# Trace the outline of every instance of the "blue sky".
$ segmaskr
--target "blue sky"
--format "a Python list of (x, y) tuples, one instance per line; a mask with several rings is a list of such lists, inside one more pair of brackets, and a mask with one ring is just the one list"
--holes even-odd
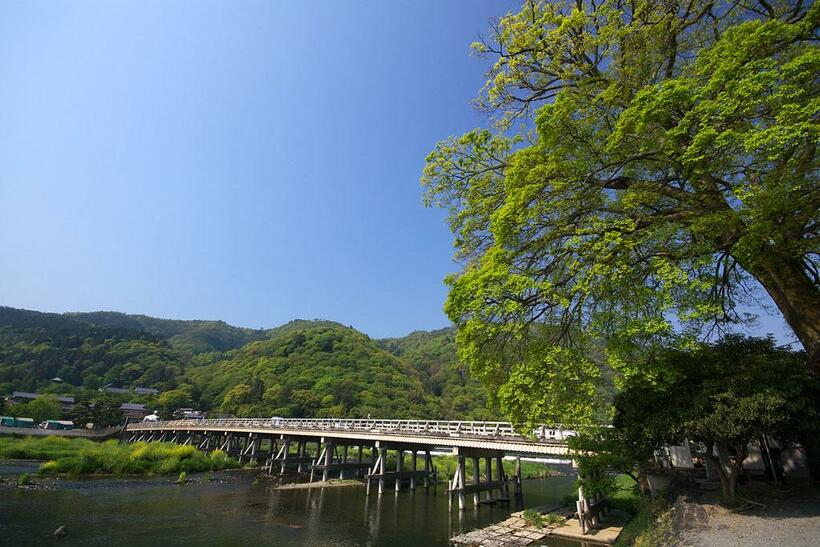
[[(271, 327), (295, 318), (327, 318), (351, 325), (377, 338), (445, 326), (443, 276), (458, 269), (452, 261), (452, 240), (441, 211), (423, 208), (418, 181), (426, 154), (438, 140), (485, 123), (469, 104), (482, 82), (486, 63), (469, 55), (469, 44), (486, 31), (489, 19), (517, 6), (517, 2), (467, 0), (395, 1), (67, 1), (1, 0), (0, 15), (0, 304), (46, 311), (112, 310), (183, 319), (221, 319), (240, 326)], [(781, 319), (771, 317), (761, 325), (762, 331), (784, 332)]]

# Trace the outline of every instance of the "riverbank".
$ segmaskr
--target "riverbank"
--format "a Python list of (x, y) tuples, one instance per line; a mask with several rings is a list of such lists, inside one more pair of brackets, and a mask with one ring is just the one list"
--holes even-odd
[(76, 438), (85, 438), (99, 440), (104, 440), (114, 438), (120, 435), (123, 429), (119, 427), (115, 427), (95, 429), (80, 429), (64, 430), (42, 429), (25, 429), (0, 426), (0, 436), (6, 436), (6, 435), (18, 437), (32, 436), (39, 437), (48, 437), (52, 436)]
[(170, 443), (143, 443), (123, 444), (113, 441), (96, 442), (85, 439), (59, 437), (27, 438), (0, 437), (0, 459), (33, 460), (43, 461), (37, 471), (40, 475), (146, 475), (217, 471), (239, 467), (239, 463), (219, 449), (206, 454), (191, 446), (183, 446)]
[(652, 500), (640, 500), (638, 513), (625, 529), (617, 545), (623, 546), (649, 547), (656, 545), (667, 545), (671, 547), (766, 547), (772, 545), (791, 547), (814, 547), (820, 537), (820, 487), (807, 485), (773, 485), (763, 482), (745, 484), (735, 500), (724, 500), (714, 490), (702, 490), (691, 485), (678, 486), (667, 496)]

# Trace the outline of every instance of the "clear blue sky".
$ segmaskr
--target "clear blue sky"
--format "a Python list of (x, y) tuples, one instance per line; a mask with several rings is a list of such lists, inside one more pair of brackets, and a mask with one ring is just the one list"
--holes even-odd
[[(482, 82), (486, 63), (469, 55), (469, 44), (486, 31), (489, 19), (517, 6), (518, 2), (466, 0), (358, 1), (0, 1), (0, 304), (46, 311), (112, 310), (181, 319), (221, 319), (240, 326), (272, 327), (294, 318), (326, 318), (349, 324), (377, 338), (445, 326), (443, 277), (458, 268), (451, 260), (452, 240), (441, 211), (423, 208), (418, 181), (425, 156), (437, 140), (482, 125), (483, 119), (469, 104)], [(770, 319), (762, 330), (782, 332), (782, 320)]]

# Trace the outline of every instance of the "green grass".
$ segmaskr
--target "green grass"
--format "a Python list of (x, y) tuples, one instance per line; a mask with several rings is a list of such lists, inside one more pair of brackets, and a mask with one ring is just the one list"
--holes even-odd
[(671, 524), (668, 501), (663, 497), (653, 500), (641, 497), (638, 492), (634, 481), (626, 475), (619, 475), (616, 480), (619, 489), (610, 499), (612, 506), (632, 514), (632, 518), (624, 528), (615, 545), (617, 547), (653, 547), (666, 543)]
[(98, 443), (84, 439), (70, 439), (58, 437), (39, 438), (29, 437), (25, 438), (0, 438), (0, 458), (45, 460), (38, 472), (42, 474), (59, 474), (82, 475), (90, 474), (133, 475), (167, 474), (189, 472), (212, 471), (238, 467), (238, 462), (221, 451), (216, 450), (206, 454), (191, 446), (184, 446), (168, 443), (145, 443), (121, 444), (114, 440)]
[(0, 441), (0, 459), (21, 459), (44, 460), (55, 459), (76, 454), (80, 450), (98, 444), (87, 439), (51, 436), (45, 437), (15, 437), (1, 436)]

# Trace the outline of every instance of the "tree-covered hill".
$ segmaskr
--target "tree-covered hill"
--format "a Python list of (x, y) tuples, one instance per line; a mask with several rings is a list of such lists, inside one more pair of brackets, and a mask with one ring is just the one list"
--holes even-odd
[[(165, 395), (164, 406), (195, 406), (205, 410), (234, 413), (239, 415), (419, 417), (490, 419), (497, 416), (487, 410), (487, 391), (457, 362), (453, 329), (414, 332), (406, 337), (374, 340), (356, 330), (331, 321), (295, 320), (271, 329), (257, 330), (235, 327), (219, 321), (180, 321), (111, 312), (54, 314), (0, 307), (0, 395), (16, 390), (77, 393), (110, 384), (127, 388), (138, 386), (159, 388)], [(53, 377), (63, 378), (64, 384), (53, 384)]]
[(304, 416), (421, 418), (441, 415), (441, 402), (424, 386), (422, 374), (406, 361), (387, 352), (367, 336), (353, 329), (329, 322), (304, 322), (282, 330), (269, 340), (254, 342), (227, 354), (223, 360), (191, 370), (193, 394), (202, 408), (217, 408), (242, 416), (274, 415), (300, 417)]
[(159, 336), (142, 330), (135, 330), (118, 326), (100, 327), (76, 319), (70, 316), (0, 307), (0, 392), (6, 393), (15, 390), (33, 391), (53, 387), (51, 379), (58, 376), (65, 381), (59, 387), (61, 391), (72, 391), (71, 386), (93, 390), (108, 383), (125, 386), (136, 385), (169, 389), (177, 385), (190, 358), (188, 354), (174, 348)]
[(419, 372), (428, 391), (438, 398), (441, 405), (444, 418), (494, 419), (498, 415), (487, 410), (487, 392), (480, 382), (469, 377), (468, 370), (457, 360), (455, 340), (455, 331), (452, 327), (431, 331), (415, 331), (404, 337), (379, 340), (379, 345), (394, 355), (409, 363)]
[(222, 321), (160, 319), (143, 315), (132, 315), (116, 312), (90, 312), (65, 314), (69, 317), (100, 327), (112, 327), (147, 332), (166, 340), (171, 346), (194, 354), (215, 351), (223, 352), (240, 347), (252, 341), (263, 339), (268, 335), (266, 331), (232, 326)]

